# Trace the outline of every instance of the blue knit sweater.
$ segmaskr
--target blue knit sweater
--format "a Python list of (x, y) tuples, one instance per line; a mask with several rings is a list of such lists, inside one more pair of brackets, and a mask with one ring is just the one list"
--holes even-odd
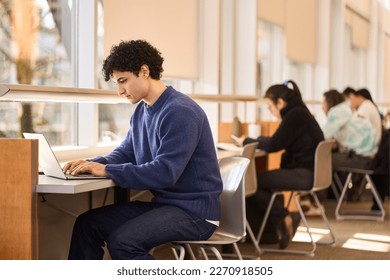
[(219, 196), (222, 190), (222, 182), (219, 170), (215, 147), (207, 117), (198, 104), (184, 94), (178, 92), (171, 87), (167, 88), (155, 103), (149, 107), (143, 102), (139, 103), (130, 121), (130, 129), (124, 141), (111, 153), (103, 157), (97, 157), (91, 160), (106, 164), (106, 172), (120, 187), (143, 190), (150, 190), (154, 195), (153, 202), (177, 206), (182, 208), (192, 215), (206, 220), (219, 220), (220, 216)]

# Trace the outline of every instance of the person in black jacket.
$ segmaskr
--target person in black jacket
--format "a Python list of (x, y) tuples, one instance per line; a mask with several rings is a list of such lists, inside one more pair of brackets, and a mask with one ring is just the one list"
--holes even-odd
[[(248, 220), (254, 230), (257, 230), (268, 205), (273, 192), (280, 189), (299, 190), (307, 190), (311, 188), (313, 183), (314, 157), (316, 148), (320, 141), (324, 140), (323, 133), (319, 125), (306, 106), (303, 101), (298, 87), (295, 82), (290, 80), (282, 84), (277, 84), (272, 86), (266, 91), (265, 98), (269, 109), (273, 115), (281, 119), (281, 123), (275, 133), (270, 137), (258, 137), (257, 139), (247, 138), (243, 139), (243, 145), (257, 141), (258, 143), (258, 148), (264, 150), (268, 153), (284, 150), (282, 156), (280, 169), (268, 171), (258, 174), (258, 190), (255, 195), (247, 199), (247, 214)], [(288, 210), (284, 206), (284, 200), (282, 196), (278, 196), (271, 211), (268, 221), (267, 228), (273, 228), (277, 234), (280, 248), (286, 248), (289, 244), (293, 236), (292, 222), (292, 217)]]

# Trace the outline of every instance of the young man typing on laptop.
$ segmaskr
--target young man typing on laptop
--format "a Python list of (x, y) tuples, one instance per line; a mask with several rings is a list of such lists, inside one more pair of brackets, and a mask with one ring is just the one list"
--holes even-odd
[(111, 153), (103, 157), (97, 157), (88, 161), (80, 160), (70, 162), (64, 166), (64, 171), (73, 174), (88, 172), (98, 176), (107, 176), (123, 188), (143, 190), (150, 190), (154, 196), (152, 202), (143, 202), (137, 201), (111, 205), (91, 210), (79, 216), (74, 225), (69, 255), (69, 259), (103, 259), (103, 248), (105, 242), (112, 259), (153, 259), (149, 252), (154, 247), (171, 241), (188, 240), (204, 240), (213, 234), (220, 217), (219, 196), (222, 190), (222, 185), (214, 143), (207, 118), (203, 111), (194, 101), (171, 87), (165, 86), (161, 80), (163, 58), (158, 50), (145, 41), (124, 41), (112, 48), (110, 53), (102, 65), (106, 82), (111, 79), (118, 85), (118, 94), (126, 98), (133, 104), (139, 103), (130, 121), (130, 129), (124, 141)]

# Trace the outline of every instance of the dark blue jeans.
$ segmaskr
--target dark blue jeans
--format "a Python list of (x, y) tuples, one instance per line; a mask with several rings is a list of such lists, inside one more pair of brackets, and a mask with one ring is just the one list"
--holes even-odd
[(162, 205), (150, 202), (143, 202), (137, 201), (111, 205), (91, 210), (80, 215), (77, 219), (74, 225), (69, 254), (69, 259), (87, 259), (94, 260), (103, 258), (104, 252), (103, 248), (106, 244), (112, 259), (153, 259), (149, 252), (153, 247), (173, 241), (194, 240), (207, 240), (215, 230), (216, 226), (200, 218), (193, 217), (180, 208), (174, 206)]

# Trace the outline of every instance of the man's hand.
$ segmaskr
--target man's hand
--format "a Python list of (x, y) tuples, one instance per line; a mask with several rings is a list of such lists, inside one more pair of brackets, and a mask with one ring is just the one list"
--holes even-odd
[(63, 168), (64, 173), (68, 173), (72, 175), (75, 175), (83, 173), (89, 173), (99, 177), (103, 177), (108, 175), (105, 171), (105, 165), (99, 163), (86, 161), (84, 160), (76, 160), (74, 161), (68, 162)]

